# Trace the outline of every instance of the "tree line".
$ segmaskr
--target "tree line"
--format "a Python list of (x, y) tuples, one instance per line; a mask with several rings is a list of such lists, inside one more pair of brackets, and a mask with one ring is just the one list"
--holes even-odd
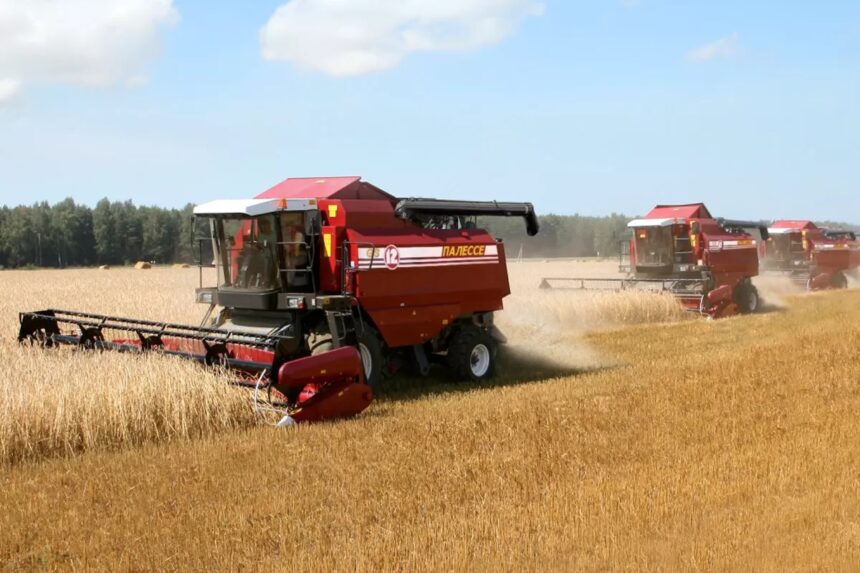
[[(180, 210), (136, 205), (129, 201), (120, 202), (103, 199), (93, 208), (75, 203), (73, 199), (69, 198), (53, 205), (43, 201), (32, 205), (0, 208), (0, 267), (55, 267), (132, 264), (138, 261), (161, 263), (195, 262), (198, 257), (193, 236), (193, 204), (188, 204)], [(522, 247), (523, 256), (612, 256), (617, 254), (620, 242), (627, 236), (626, 224), (629, 218), (618, 214), (605, 217), (547, 215), (540, 217), (541, 231), (537, 237), (527, 237), (521, 220), (489, 218), (480, 223), (508, 244), (508, 257), (516, 257)]]
[[(55, 267), (130, 264), (141, 260), (162, 263), (195, 262), (198, 257), (196, 244), (193, 238), (193, 205), (189, 204), (179, 210), (135, 205), (130, 201), (119, 202), (103, 199), (93, 208), (77, 204), (70, 198), (53, 205), (43, 202), (28, 206), (0, 207), (0, 267)], [(627, 224), (631, 217), (615, 213), (602, 217), (552, 214), (540, 216), (540, 233), (534, 237), (527, 237), (522, 219), (488, 218), (478, 221), (480, 226), (505, 241), (508, 257), (567, 257), (618, 256), (622, 245), (630, 236)], [(840, 223), (823, 223), (825, 227), (857, 229), (857, 227)]]
[(192, 204), (180, 209), (171, 209), (134, 205), (131, 201), (115, 202), (103, 198), (94, 208), (77, 204), (70, 198), (53, 205), (43, 202), (27, 206), (0, 207), (0, 267), (19, 267), (34, 266), (58, 268), (102, 264), (130, 264), (141, 260), (159, 263), (190, 262), (194, 259), (192, 244)]

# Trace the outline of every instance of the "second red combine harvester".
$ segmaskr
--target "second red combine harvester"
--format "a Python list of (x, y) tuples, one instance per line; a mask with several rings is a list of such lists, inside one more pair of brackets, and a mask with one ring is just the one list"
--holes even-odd
[(629, 243), (629, 261), (622, 264), (622, 270), (629, 273), (628, 277), (615, 279), (555, 277), (543, 278), (542, 288), (554, 288), (622, 291), (635, 289), (670, 293), (679, 299), (686, 309), (714, 318), (723, 317), (738, 313), (752, 313), (760, 308), (760, 297), (751, 279), (759, 273), (759, 251), (762, 241), (767, 238), (767, 229), (755, 222), (715, 219), (702, 203), (682, 205), (658, 205), (643, 218), (630, 221), (628, 226), (634, 234)]
[(848, 284), (847, 274), (857, 271), (860, 266), (860, 244), (852, 231), (834, 231), (822, 229), (809, 220), (779, 220), (770, 225), (766, 253), (763, 266), (765, 270), (787, 274), (795, 283), (810, 290), (835, 289), (847, 288)]
[(530, 236), (538, 233), (538, 222), (531, 203), (468, 202), (425, 199), (398, 199), (356, 177), (320, 179), (288, 179), (253, 199), (215, 201), (196, 207), (195, 215), (212, 247), (218, 284), (197, 289), (197, 300), (210, 308), (201, 327), (53, 309), (20, 314), (19, 341), (51, 346), (63, 344), (125, 352), (157, 352), (225, 366), (241, 373), (240, 380), (268, 391), (287, 412), (289, 421), (311, 421), (353, 415), (365, 409), (372, 399), (371, 389), (397, 364), (411, 363), (418, 372), (426, 375), (433, 360), (447, 364), (459, 378), (482, 380), (493, 375), (497, 344), (505, 339), (493, 324), (493, 314), (510, 292), (503, 244), (475, 225), (477, 216), (523, 216)]

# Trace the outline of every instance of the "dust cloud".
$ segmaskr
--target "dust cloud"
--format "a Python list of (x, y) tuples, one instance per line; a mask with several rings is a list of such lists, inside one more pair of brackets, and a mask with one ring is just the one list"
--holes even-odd
[(768, 309), (784, 309), (787, 305), (787, 298), (791, 296), (803, 293), (806, 289), (790, 280), (787, 276), (772, 274), (765, 274), (753, 278), (753, 283), (759, 293), (763, 308)]
[[(608, 365), (609, 361), (598, 354), (583, 338), (589, 330), (580, 320), (572, 320), (569, 315), (560, 309), (553, 311), (552, 307), (546, 304), (546, 296), (531, 297), (513, 295), (505, 301), (505, 310), (497, 315), (496, 324), (508, 339), (503, 354), (507, 363), (514, 368), (527, 363), (536, 363), (544, 369), (579, 370), (598, 368)], [(558, 300), (569, 305), (569, 301)]]
[(525, 363), (563, 370), (586, 370), (607, 367), (617, 364), (612, 358), (601, 354), (585, 339), (588, 333), (617, 328), (625, 325), (655, 322), (671, 322), (691, 318), (671, 296), (640, 292), (604, 292), (539, 289), (542, 276), (604, 278), (618, 276), (617, 261), (563, 261), (555, 260), (508, 263), (512, 293), (505, 301), (505, 310), (496, 315), (496, 324), (508, 339), (503, 355), (514, 368)]

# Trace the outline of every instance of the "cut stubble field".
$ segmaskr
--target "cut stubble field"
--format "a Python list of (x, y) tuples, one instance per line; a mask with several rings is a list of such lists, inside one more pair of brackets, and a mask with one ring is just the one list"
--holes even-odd
[(780, 280), (764, 279), (758, 284), (772, 303), (767, 313), (715, 321), (693, 319), (664, 297), (537, 291), (540, 275), (602, 275), (613, 272), (610, 263), (530, 262), (510, 264), (513, 292), (498, 320), (512, 343), (494, 383), (475, 385), (449, 383), (441, 372), (425, 380), (393, 379), (368, 412), (356, 419), (283, 430), (257, 426), (244, 393), (223, 386), (223, 376), (177, 360), (19, 348), (13, 337), (18, 311), (55, 306), (190, 322), (199, 321), (201, 310), (191, 302), (196, 270), (0, 272), (0, 317), (8, 326), (0, 344), (0, 507), (0, 565), (10, 570), (92, 567), (115, 570), (237, 569), (264, 570), (478, 569), (851, 569), (860, 559), (860, 426), (856, 414), (860, 405), (860, 291), (795, 296)]

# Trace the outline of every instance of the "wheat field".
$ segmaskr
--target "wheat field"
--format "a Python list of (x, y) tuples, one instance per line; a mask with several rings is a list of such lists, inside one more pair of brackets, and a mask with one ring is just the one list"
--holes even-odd
[(74, 454), (88, 450), (115, 449), (142, 444), (206, 436), (255, 424), (247, 393), (225, 384), (229, 374), (200, 368), (177, 358), (81, 351), (69, 348), (43, 349), (20, 345), (15, 341), (17, 312), (61, 308), (143, 318), (200, 322), (202, 312), (192, 303), (197, 271), (169, 269), (146, 271), (120, 269), (108, 271), (90, 270), (58, 271), (12, 271), (1, 273), (0, 321), (7, 326), (0, 342), (0, 464)]
[[(860, 427), (856, 415), (860, 401), (860, 291), (798, 295), (779, 284), (760, 286), (770, 304), (766, 313), (715, 321), (694, 319), (654, 294), (630, 299), (535, 290), (540, 274), (609, 273), (608, 265), (528, 262), (511, 265), (513, 293), (498, 321), (512, 342), (493, 384), (451, 384), (440, 375), (423, 380), (395, 379), (365, 414), (352, 420), (281, 430), (255, 426), (241, 394), (225, 391), (218, 374), (160, 356), (134, 360), (19, 348), (13, 337), (17, 311), (56, 306), (195, 322), (201, 313), (190, 301), (197, 271), (174, 269), (0, 273), (0, 316), (9, 326), (0, 344), (4, 409), (16, 390), (29, 384), (47, 400), (27, 402), (46, 422), (27, 435), (4, 414), (2, 431), (37, 441), (65, 430), (77, 440), (6, 457), (0, 471), (0, 567), (5, 569), (228, 570), (621, 570), (853, 570), (860, 557)], [(198, 385), (131, 395), (135, 382), (175, 381)], [(74, 385), (65, 402), (49, 398), (63, 380)], [(100, 388), (92, 402), (75, 398), (86, 388)], [(78, 413), (57, 421), (61, 402)], [(120, 406), (115, 419), (104, 418), (109, 405)], [(27, 410), (19, 406), (11, 418), (18, 424)], [(81, 431), (83, 418), (100, 430)], [(194, 419), (193, 431), (176, 421)]]
[[(206, 370), (177, 358), (81, 351), (65, 348), (48, 350), (18, 345), (9, 335), (0, 344), (0, 464), (69, 455), (92, 450), (114, 450), (148, 443), (206, 436), (260, 423), (252, 409), (248, 392), (229, 387), (230, 373)], [(0, 317), (12, 330), (19, 311), (58, 308), (149, 319), (198, 324), (206, 307), (193, 304), (193, 289), (200, 281), (197, 269), (160, 268), (143, 272), (136, 269), (7, 272), (0, 275), (0, 287), (5, 294), (0, 305)], [(517, 353), (530, 355), (554, 366), (598, 367), (602, 364), (580, 340), (586, 331), (628, 324), (689, 318), (670, 297), (625, 294), (619, 296), (579, 293), (573, 299), (566, 293), (538, 291), (527, 273), (513, 273), (512, 287), (516, 293), (508, 300), (509, 311), (501, 315), (500, 326), (507, 332)], [(587, 265), (601, 271), (602, 265)]]

